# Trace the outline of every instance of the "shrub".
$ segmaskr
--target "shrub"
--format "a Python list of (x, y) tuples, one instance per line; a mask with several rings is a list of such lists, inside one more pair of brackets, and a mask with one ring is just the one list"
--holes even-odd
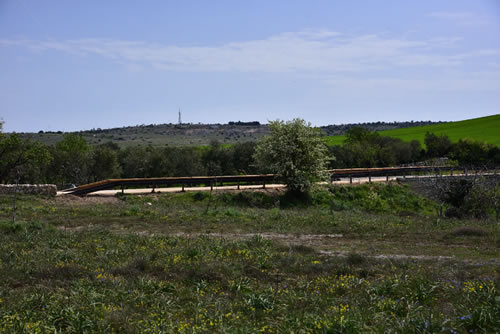
[(267, 208), (271, 208), (275, 206), (276, 197), (262, 192), (239, 192), (237, 193), (225, 193), (218, 195), (218, 199), (223, 201), (225, 203), (230, 204), (247, 207)]
[(192, 196), (195, 201), (202, 201), (209, 195), (205, 192), (197, 192), (192, 195)]

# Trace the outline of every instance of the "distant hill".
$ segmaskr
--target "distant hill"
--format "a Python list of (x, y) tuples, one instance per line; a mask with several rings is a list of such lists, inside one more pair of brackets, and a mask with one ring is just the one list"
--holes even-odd
[[(490, 116), (466, 120), (461, 121), (427, 125), (387, 130), (378, 132), (382, 135), (394, 137), (407, 141), (418, 140), (423, 144), (425, 135), (428, 131), (437, 134), (444, 134), (448, 136), (452, 142), (456, 142), (462, 138), (470, 138), (479, 141), (484, 141), (491, 144), (500, 145), (500, 114)], [(328, 139), (328, 145), (339, 145), (343, 143), (345, 136), (330, 136)]]
[[(223, 144), (230, 144), (241, 142), (256, 141), (268, 133), (268, 125), (257, 122), (242, 122), (238, 121), (225, 124), (160, 124), (140, 125), (106, 129), (94, 129), (76, 132), (82, 135), (89, 144), (96, 145), (111, 142), (115, 143), (122, 147), (139, 145), (164, 146), (195, 146), (208, 145), (211, 141), (215, 140)], [(385, 122), (357, 123), (322, 126), (321, 131), (330, 136), (344, 133), (349, 129), (356, 126), (362, 126), (373, 131), (377, 131), (412, 127), (437, 123), (428, 121), (418, 122), (410, 122)], [(41, 131), (37, 133), (21, 133), (21, 137), (27, 137), (51, 145), (62, 139), (64, 133), (60, 131), (45, 132)]]
[(377, 122), (353, 123), (347, 124), (322, 126), (321, 128), (324, 133), (328, 136), (333, 136), (342, 135), (351, 128), (356, 127), (362, 127), (371, 131), (380, 131), (421, 126), (435, 124), (441, 124), (446, 122), (419, 121), (395, 122), (387, 122), (379, 121)]
[[(111, 142), (115, 143), (122, 147), (139, 145), (142, 146), (193, 146), (208, 145), (211, 141), (215, 140), (223, 144), (229, 144), (239, 142), (255, 141), (267, 133), (268, 129), (266, 125), (261, 125), (257, 122), (233, 122), (230, 124), (157, 124), (130, 126), (126, 127), (105, 129), (94, 129), (76, 132), (82, 135), (85, 140), (92, 145), (96, 145)], [(62, 139), (63, 131), (53, 132), (23, 133), (22, 136), (31, 138), (35, 140), (39, 140), (47, 144), (53, 144)]]

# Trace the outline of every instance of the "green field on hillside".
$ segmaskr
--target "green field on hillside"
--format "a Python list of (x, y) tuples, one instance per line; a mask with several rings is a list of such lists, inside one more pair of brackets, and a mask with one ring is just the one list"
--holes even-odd
[[(466, 120), (454, 122), (415, 127), (405, 128), (384, 131), (378, 132), (382, 135), (395, 137), (407, 141), (417, 139), (423, 144), (426, 132), (432, 132), (436, 134), (446, 134), (452, 142), (456, 142), (462, 138), (470, 138), (479, 141), (485, 141), (491, 144), (500, 145), (500, 114), (490, 116)], [(331, 136), (327, 138), (328, 145), (341, 145), (346, 136)]]
[(345, 135), (341, 135), (337, 136), (327, 136), (326, 139), (328, 146), (341, 145), (342, 145), (346, 137)]

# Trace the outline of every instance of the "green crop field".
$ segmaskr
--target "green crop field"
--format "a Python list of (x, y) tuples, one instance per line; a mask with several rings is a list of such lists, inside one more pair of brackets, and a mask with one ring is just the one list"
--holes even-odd
[[(381, 135), (395, 137), (407, 141), (417, 139), (423, 144), (425, 135), (428, 131), (437, 134), (444, 134), (448, 136), (452, 142), (456, 142), (462, 138), (470, 138), (479, 141), (484, 141), (491, 144), (500, 145), (500, 114), (490, 116), (466, 120), (454, 122), (415, 127), (388, 130), (379, 132)], [(346, 136), (331, 136), (327, 138), (328, 145), (341, 145)]]
[(328, 146), (341, 145), (342, 145), (346, 137), (345, 135), (341, 135), (337, 136), (327, 136), (326, 138)]

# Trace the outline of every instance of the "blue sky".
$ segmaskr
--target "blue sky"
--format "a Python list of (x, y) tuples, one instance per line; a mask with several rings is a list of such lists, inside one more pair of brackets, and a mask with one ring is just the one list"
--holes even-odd
[(499, 114), (500, 101), (500, 0), (363, 1), (292, 1), (235, 1), (194, 1), (0, 0), (0, 118), (5, 121), (4, 131), (75, 130), (144, 124), (177, 122), (177, 112), (181, 107), (183, 122), (222, 123), (239, 120), (246, 121), (303, 118), (317, 125), (375, 121), (434, 120), (457, 120)]

